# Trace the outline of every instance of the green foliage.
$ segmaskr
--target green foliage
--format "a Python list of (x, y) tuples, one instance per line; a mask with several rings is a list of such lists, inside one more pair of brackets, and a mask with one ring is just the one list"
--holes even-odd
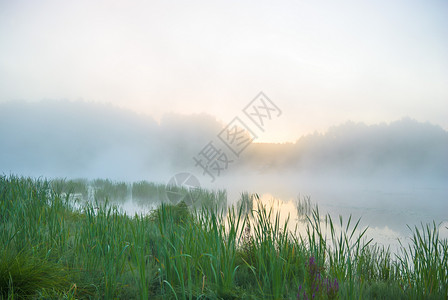
[(424, 297), (425, 298), (439, 298), (448, 297), (448, 240), (439, 238), (438, 229), (434, 221), (433, 224), (414, 228), (411, 243), (408, 247), (401, 246), (402, 255), (398, 257), (399, 279), (401, 282), (401, 286), (408, 296), (414, 298)]
[(83, 197), (86, 198), (88, 195), (88, 187), (89, 183), (87, 179), (76, 179), (68, 180), (56, 179), (51, 181), (51, 186), (53, 190), (54, 191), (59, 194), (79, 194)]
[(145, 181), (139, 181), (141, 182), (136, 182), (132, 184), (132, 194), (133, 200), (136, 200), (140, 202), (162, 202), (165, 198), (166, 191), (165, 190), (165, 185), (152, 183)]
[(126, 200), (128, 195), (128, 188), (126, 183), (122, 182), (113, 182), (109, 180), (99, 179), (95, 179), (92, 184), (95, 190), (94, 195), (95, 199), (100, 201), (109, 200), (119, 201), (122, 202)]
[[(281, 223), (279, 213), (261, 204), (257, 196), (243, 193), (236, 207), (227, 208), (225, 191), (197, 190), (196, 206), (181, 202), (175, 205), (162, 204), (150, 214), (129, 217), (108, 201), (88, 201), (80, 207), (73, 206), (70, 192), (81, 193), (85, 182), (52, 181), (0, 176), (0, 292), (2, 298), (105, 299), (121, 298), (132, 299), (235, 299), (296, 299), (299, 287), (309, 295), (313, 287), (329, 291), (315, 294), (322, 299), (445, 299), (448, 294), (448, 241), (440, 238), (436, 224), (414, 228), (411, 245), (401, 247), (401, 252), (393, 257), (387, 248), (379, 247), (366, 238), (367, 228), (361, 228), (360, 221), (353, 222), (351, 218), (334, 222), (329, 215), (321, 218), (317, 207), (307, 214), (306, 236), (299, 236), (288, 230), (288, 221)], [(118, 196), (127, 196), (127, 184), (96, 180), (95, 188)], [(139, 183), (131, 191), (145, 193), (157, 186), (150, 187), (145, 183)], [(309, 257), (315, 258), (314, 271), (310, 269)], [(335, 293), (335, 281), (339, 287)]]
[(7, 297), (24, 298), (36, 296), (41, 291), (45, 289), (57, 292), (67, 290), (69, 286), (68, 275), (63, 265), (55, 263), (45, 258), (39, 258), (39, 255), (30, 251), (26, 252), (24, 251), (16, 253), (11, 248), (0, 250), (0, 297)]
[(170, 219), (170, 224), (175, 224), (180, 225), (195, 221), (189, 207), (183, 201), (175, 205), (165, 204), (162, 203), (160, 207), (150, 213), (149, 218), (152, 222), (159, 223), (161, 222), (160, 218), (164, 218), (168, 215)]

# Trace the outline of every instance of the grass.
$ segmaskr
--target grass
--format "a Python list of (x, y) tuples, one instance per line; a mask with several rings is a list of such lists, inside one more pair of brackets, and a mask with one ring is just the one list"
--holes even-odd
[(56, 179), (51, 181), (51, 186), (54, 191), (60, 194), (75, 194), (80, 195), (85, 198), (89, 197), (88, 196), (88, 191), (89, 181), (86, 179), (76, 179), (66, 180), (60, 179)]
[(124, 182), (114, 182), (110, 180), (97, 179), (92, 182), (92, 185), (94, 189), (94, 198), (97, 200), (103, 201), (107, 199), (124, 202), (128, 197), (128, 185)]
[(225, 191), (194, 190), (194, 203), (162, 204), (149, 215), (129, 216), (119, 210), (107, 196), (137, 194), (143, 198), (155, 191), (159, 193), (162, 187), (141, 182), (130, 186), (108, 181), (96, 181), (95, 186), (102, 189), (106, 197), (77, 206), (71, 205), (70, 193), (81, 193), (88, 190), (89, 182), (51, 181), (10, 176), (0, 176), (0, 298), (69, 299), (286, 299), (343, 299), (448, 299), (448, 241), (439, 237), (437, 225), (433, 223), (410, 229), (412, 236), (410, 245), (403, 245), (397, 255), (367, 239), (367, 228), (360, 228), (360, 220), (332, 220), (329, 215), (321, 216), (317, 207), (310, 210), (309, 200), (303, 203), (301, 210), (306, 217), (306, 234), (299, 235), (289, 230), (288, 220), (282, 223), (278, 212), (263, 205), (256, 195), (243, 193), (237, 205), (227, 208)]
[(141, 182), (136, 182), (132, 184), (132, 199), (141, 202), (162, 202), (162, 200), (166, 200), (165, 197), (165, 186), (160, 184), (160, 185), (151, 182), (143, 181), (139, 181)]
[(297, 214), (300, 222), (302, 220), (307, 220), (308, 216), (312, 215), (313, 209), (317, 209), (316, 205), (312, 204), (310, 196), (309, 195), (307, 196), (303, 196), (301, 199), (299, 195), (296, 201)]
[(140, 204), (166, 203), (177, 204), (182, 201), (191, 207), (198, 209), (206, 207), (210, 209), (222, 209), (227, 207), (227, 194), (225, 190), (218, 190), (214, 191), (198, 188), (192, 188), (188, 189), (182, 186), (177, 186), (152, 183), (145, 181), (141, 181), (132, 184), (132, 196), (133, 200)]
[(63, 265), (52, 262), (40, 254), (33, 253), (32, 251), (23, 251), (16, 253), (8, 248), (6, 248), (0, 251), (0, 294), (2, 297), (14, 295), (24, 297), (30, 297), (34, 295), (36, 290), (45, 291), (43, 290), (62, 291), (69, 287), (68, 274)]

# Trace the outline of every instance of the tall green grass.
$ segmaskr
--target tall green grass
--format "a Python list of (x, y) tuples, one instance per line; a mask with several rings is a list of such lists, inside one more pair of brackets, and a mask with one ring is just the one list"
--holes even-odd
[(144, 181), (139, 181), (141, 182), (136, 182), (132, 184), (132, 196), (133, 200), (139, 202), (143, 203), (148, 202), (162, 202), (166, 201), (166, 194), (165, 185)]
[(94, 189), (94, 198), (101, 201), (108, 200), (123, 202), (129, 198), (128, 195), (130, 195), (130, 191), (128, 191), (128, 185), (124, 182), (114, 182), (110, 180), (96, 179), (91, 184)]
[(63, 194), (75, 194), (80, 195), (85, 198), (89, 197), (88, 196), (88, 188), (90, 183), (87, 179), (83, 179), (82, 178), (78, 179), (73, 179), (69, 180), (59, 179), (55, 179), (51, 181), (51, 187), (56, 193)]
[[(163, 203), (149, 215), (128, 216), (108, 200), (88, 202), (79, 207), (71, 205), (71, 198), (64, 181), (59, 182), (9, 176), (0, 176), (0, 298), (130, 299), (297, 299), (300, 287), (302, 300), (304, 294), (322, 299), (446, 299), (448, 294), (448, 241), (439, 237), (436, 223), (412, 229), (412, 239), (410, 245), (402, 245), (399, 253), (394, 255), (386, 248), (380, 247), (367, 237), (368, 228), (362, 228), (360, 220), (333, 220), (329, 215), (321, 216), (317, 207), (307, 214), (305, 235), (289, 231), (288, 220), (282, 223), (279, 212), (262, 204), (256, 195), (243, 193), (237, 206), (226, 207), (226, 192), (199, 190), (194, 205)], [(143, 183), (135, 189), (145, 191)]]

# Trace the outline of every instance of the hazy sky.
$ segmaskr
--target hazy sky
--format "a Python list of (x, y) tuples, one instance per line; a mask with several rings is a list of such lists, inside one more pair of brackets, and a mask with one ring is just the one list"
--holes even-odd
[(408, 116), (419, 121), (429, 121), (448, 129), (448, 2), (443, 0), (413, 1), (219, 1), (12, 1), (0, 0), (0, 101), (19, 100), (63, 99), (108, 102), (160, 118), (164, 113), (171, 112), (188, 114), (205, 112), (213, 115), (225, 123), (242, 114), (240, 110), (262, 90), (284, 112), (260, 138), (264, 141), (284, 141), (293, 140), (304, 134), (350, 120), (371, 123), (388, 122)]

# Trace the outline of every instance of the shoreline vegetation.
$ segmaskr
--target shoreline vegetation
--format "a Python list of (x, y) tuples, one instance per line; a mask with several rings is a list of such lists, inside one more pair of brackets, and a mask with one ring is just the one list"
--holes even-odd
[[(169, 188), (157, 184), (142, 182), (132, 184), (118, 183), (107, 180), (50, 180), (0, 175), (0, 299), (237, 299), (448, 299), (448, 240), (439, 238), (437, 225), (433, 223), (411, 228), (411, 241), (409, 245), (402, 245), (398, 254), (392, 254), (387, 248), (379, 246), (368, 237), (367, 229), (359, 229), (359, 220), (332, 220), (329, 215), (321, 216), (318, 207), (311, 204), (309, 197), (297, 205), (305, 221), (299, 225), (306, 227), (306, 234), (300, 236), (288, 228), (288, 220), (280, 222), (280, 213), (261, 203), (256, 194), (243, 193), (236, 205), (228, 207), (226, 191), (195, 190), (194, 200), (163, 203), (147, 214), (126, 215), (112, 200), (124, 199), (131, 194), (133, 201), (145, 202), (149, 198), (162, 199)], [(180, 187), (170, 192), (185, 192)], [(93, 200), (80, 202), (78, 198)]]

